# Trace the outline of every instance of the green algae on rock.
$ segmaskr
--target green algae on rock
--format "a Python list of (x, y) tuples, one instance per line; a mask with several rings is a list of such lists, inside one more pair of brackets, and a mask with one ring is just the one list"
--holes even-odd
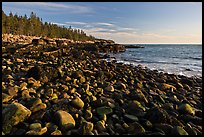
[(21, 122), (22, 122), (29, 117), (30, 117), (31, 113), (31, 111), (21, 104), (19, 103), (11, 103), (13, 104), (9, 104), (4, 110), (3, 108), (2, 114), (3, 118), (2, 125), (3, 123), (2, 127), (3, 131), (5, 134), (9, 134), (11, 130), (12, 126), (16, 125)]

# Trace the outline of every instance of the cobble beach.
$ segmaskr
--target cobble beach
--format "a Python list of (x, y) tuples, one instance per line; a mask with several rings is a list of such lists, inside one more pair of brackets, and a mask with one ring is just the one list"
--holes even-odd
[[(2, 62), (2, 135), (100, 135), (202, 135), (202, 78), (189, 77), (161, 72), (144, 68), (140, 66), (136, 66), (104, 60), (104, 55), (100, 54), (100, 44), (71, 44), (64, 45), (40, 44), (32, 45), (31, 40), (27, 44), (21, 44), (3, 43)], [(118, 52), (117, 48), (113, 48), (110, 52)]]

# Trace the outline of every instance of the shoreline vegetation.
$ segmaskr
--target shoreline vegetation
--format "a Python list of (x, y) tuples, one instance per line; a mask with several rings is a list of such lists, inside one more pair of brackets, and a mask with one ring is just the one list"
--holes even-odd
[(108, 57), (108, 54), (102, 55), (99, 53), (120, 52), (124, 52), (126, 49), (124, 45), (114, 43), (114, 41), (103, 40), (83, 41), (75, 41), (68, 39), (41, 37), (20, 35), (2, 34), (2, 131), (2, 135), (202, 135), (202, 78), (188, 77), (160, 72), (139, 66), (132, 66), (121, 63), (117, 63), (113, 61), (109, 62), (103, 59)]

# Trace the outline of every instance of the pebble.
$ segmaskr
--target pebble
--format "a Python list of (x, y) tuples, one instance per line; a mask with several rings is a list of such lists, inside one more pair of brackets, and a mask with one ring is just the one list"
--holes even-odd
[(179, 126), (176, 126), (172, 128), (171, 133), (173, 135), (188, 135), (188, 134), (183, 128)]
[(188, 114), (195, 115), (195, 112), (192, 107), (188, 104), (182, 104), (178, 107), (178, 111), (183, 114)]
[(75, 127), (75, 121), (71, 114), (70, 114), (67, 112), (62, 110), (59, 110), (55, 113), (55, 117), (57, 121), (59, 126), (60, 126), (61, 130), (64, 131), (71, 129)]
[(82, 109), (84, 106), (84, 102), (78, 97), (77, 97), (71, 101), (71, 105), (78, 109)]
[(96, 108), (96, 110), (99, 115), (108, 114), (112, 113), (112, 111), (113, 113), (112, 108), (104, 106), (102, 107), (100, 107)]
[(142, 125), (137, 122), (136, 122), (129, 124), (128, 133), (129, 133), (133, 135), (140, 135), (144, 133), (145, 131), (145, 130), (142, 126)]

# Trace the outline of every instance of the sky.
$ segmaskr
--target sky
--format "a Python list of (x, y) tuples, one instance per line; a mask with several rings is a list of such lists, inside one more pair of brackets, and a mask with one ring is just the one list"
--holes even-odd
[(202, 44), (202, 2), (2, 2), (2, 9), (7, 15), (11, 12), (15, 14), (24, 16), (25, 14), (29, 17), (32, 11), (45, 22), (50, 22), (62, 26), (82, 29), (88, 35), (92, 35), (97, 38), (108, 39), (114, 40), (117, 43), (125, 44), (148, 43), (177, 43)]

